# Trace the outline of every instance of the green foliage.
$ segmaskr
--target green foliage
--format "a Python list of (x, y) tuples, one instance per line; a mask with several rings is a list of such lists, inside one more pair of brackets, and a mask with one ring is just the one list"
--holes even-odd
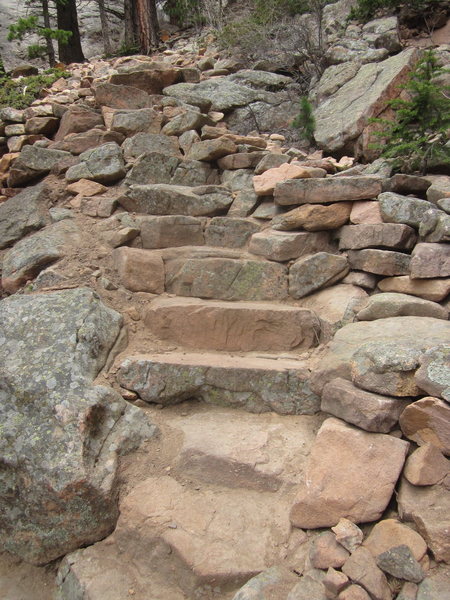
[(362, 0), (358, 0), (356, 7), (352, 8), (349, 17), (350, 19), (354, 19), (365, 23), (374, 17), (378, 11), (394, 10), (404, 6), (410, 9), (422, 11), (426, 9), (431, 5), (443, 4), (443, 0)]
[(69, 77), (69, 73), (59, 69), (49, 69), (40, 75), (25, 77), (18, 79), (13, 79), (5, 75), (0, 77), (0, 107), (13, 107), (19, 109), (27, 108), (39, 95), (42, 89), (51, 86), (55, 81), (61, 77)]
[(450, 155), (448, 147), (448, 131), (450, 127), (450, 86), (440, 86), (435, 79), (445, 71), (439, 66), (435, 54), (432, 50), (428, 50), (423, 55), (410, 75), (408, 82), (403, 87), (409, 99), (398, 98), (388, 103), (395, 112), (395, 121), (389, 121), (385, 119), (373, 119), (372, 122), (382, 125), (383, 129), (376, 134), (383, 139), (383, 143), (373, 145), (377, 149), (382, 150), (382, 156), (393, 159), (395, 170), (405, 172), (426, 172), (429, 165), (438, 162), (450, 165)]
[(309, 11), (310, 3), (308, 0), (253, 0), (254, 4), (254, 18), (257, 23), (264, 24), (272, 23), (277, 19), (288, 16), (293, 16), (297, 14), (302, 14)]
[(24, 18), (20, 18), (16, 24), (10, 25), (7, 41), (19, 40), (21, 41), (30, 35), (37, 34), (42, 41), (36, 44), (30, 44), (27, 50), (29, 59), (46, 57), (47, 53), (47, 47), (44, 42), (49, 39), (58, 41), (59, 43), (68, 44), (72, 35), (71, 31), (47, 28), (40, 25), (38, 17), (34, 15)]
[(303, 96), (300, 100), (300, 111), (299, 113), (292, 123), (292, 127), (298, 129), (301, 136), (311, 144), (314, 142), (315, 125), (316, 125), (312, 106), (307, 97)]
[(179, 25), (192, 24), (196, 24), (202, 21), (202, 4), (201, 0), (166, 0), (163, 6), (163, 10), (170, 17), (171, 21)]

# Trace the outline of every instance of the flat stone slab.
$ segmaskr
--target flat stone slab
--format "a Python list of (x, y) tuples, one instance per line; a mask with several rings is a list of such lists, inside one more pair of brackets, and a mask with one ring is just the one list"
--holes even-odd
[(378, 282), (379, 289), (384, 292), (396, 292), (408, 294), (432, 301), (439, 302), (445, 299), (450, 292), (450, 278), (442, 279), (428, 279), (426, 280), (412, 279), (408, 276), (398, 276), (385, 278)]
[(377, 224), (370, 224), (348, 225), (343, 227), (340, 232), (339, 249), (343, 250), (348, 249), (356, 250), (367, 248), (379, 248), (410, 251), (413, 248), (417, 238), (415, 231), (407, 225), (391, 223), (379, 223)]
[(96, 181), (100, 183), (111, 183), (123, 178), (126, 174), (125, 165), (121, 148), (114, 142), (110, 142), (96, 148), (85, 151), (79, 155), (80, 162), (70, 167), (67, 171), (65, 177), (68, 182), (74, 182), (80, 179), (86, 179)]
[(362, 250), (349, 250), (347, 254), (349, 265), (353, 269), (384, 276), (401, 276), (409, 273), (410, 263), (411, 258), (409, 255), (389, 250), (373, 249), (364, 249)]
[(320, 335), (320, 322), (311, 310), (295, 307), (253, 302), (227, 302), (169, 298), (154, 300), (146, 312), (145, 323), (151, 332), (161, 339), (169, 340), (187, 348), (234, 351), (285, 351), (307, 349), (316, 345)]
[(148, 185), (131, 185), (129, 191), (123, 196), (119, 198), (119, 202), (127, 211), (153, 215), (215, 216), (222, 213), (228, 209), (233, 200), (231, 193), (225, 187), (215, 186), (191, 187), (166, 184), (150, 184)]
[(383, 192), (378, 197), (380, 211), (383, 221), (387, 223), (397, 223), (405, 224), (418, 229), (427, 211), (431, 209), (437, 211), (436, 206), (431, 202), (424, 200), (391, 192)]
[(291, 259), (321, 251), (330, 249), (330, 241), (329, 234), (325, 232), (312, 233), (306, 232), (285, 232), (268, 229), (259, 233), (255, 233), (251, 238), (249, 245), (249, 252), (256, 255), (261, 256), (269, 260), (282, 262)]
[(413, 250), (410, 266), (410, 277), (414, 279), (442, 277), (446, 277), (450, 276), (450, 244), (428, 243), (418, 243)]
[(248, 219), (228, 216), (229, 217), (214, 217), (210, 220), (205, 229), (205, 243), (210, 246), (238, 248), (246, 246), (252, 235), (260, 230), (260, 226), (257, 222)]
[(318, 253), (300, 258), (290, 267), (289, 274), (289, 294), (295, 299), (301, 298), (321, 288), (330, 286), (337, 282), (347, 275), (349, 269), (346, 257), (325, 252), (318, 252)]
[(154, 249), (186, 246), (201, 245), (205, 245), (203, 219), (199, 218), (179, 215), (157, 216), (142, 216), (140, 215), (135, 217), (136, 223), (140, 230), (141, 234), (142, 244), (144, 249)]
[(285, 484), (291, 486), (300, 483), (304, 476), (306, 461), (315, 438), (315, 433), (320, 423), (320, 417), (301, 415), (294, 416), (267, 414), (256, 415), (239, 412), (233, 409), (210, 409), (206, 412), (199, 412), (186, 417), (176, 416), (169, 421), (170, 426), (182, 432), (183, 438), (181, 450), (174, 469), (175, 473), (184, 477), (189, 476), (199, 481), (224, 487), (254, 489), (264, 491), (275, 491)]
[(286, 231), (298, 229), (303, 229), (307, 231), (315, 231), (332, 230), (337, 229), (348, 222), (352, 209), (352, 203), (348, 202), (341, 202), (327, 205), (313, 204), (305, 204), (280, 215), (274, 217), (271, 222), (272, 229), (282, 231)]
[(347, 176), (349, 177), (332, 178), (334, 177), (289, 180), (285, 182), (277, 184), (274, 191), (274, 199), (277, 204), (282, 205), (322, 204), (340, 201), (352, 201), (376, 198), (382, 192), (382, 179), (376, 176)]
[(315, 414), (319, 407), (319, 398), (309, 390), (309, 370), (302, 362), (286, 359), (278, 360), (248, 357), (244, 360), (240, 357), (223, 355), (188, 353), (173, 353), (166, 355), (142, 355), (128, 358), (122, 364), (117, 376), (121, 386), (136, 392), (144, 401), (166, 405), (175, 404), (191, 398), (196, 398), (215, 405), (238, 407), (257, 413), (272, 411), (281, 414)]
[(299, 488), (297, 496), (291, 510), (291, 521), (294, 526), (309, 529), (335, 526), (343, 516), (355, 523), (371, 522), (379, 519), (390, 500), (397, 480), (402, 470), (409, 444), (404, 441), (385, 434), (366, 433), (335, 418), (330, 418), (325, 421), (318, 433), (310, 455), (305, 481)]
[(281, 264), (252, 260), (216, 257), (194, 258), (182, 258), (165, 261), (166, 273), (166, 291), (181, 296), (189, 296), (227, 300), (260, 300), (267, 301), (287, 299), (287, 275), (286, 268)]
[(361, 321), (365, 320), (370, 321), (378, 319), (401, 316), (419, 316), (430, 317), (447, 320), (448, 318), (448, 310), (444, 307), (435, 302), (415, 297), (408, 294), (394, 293), (387, 292), (374, 295), (368, 298), (367, 302), (363, 308), (357, 313), (357, 319)]

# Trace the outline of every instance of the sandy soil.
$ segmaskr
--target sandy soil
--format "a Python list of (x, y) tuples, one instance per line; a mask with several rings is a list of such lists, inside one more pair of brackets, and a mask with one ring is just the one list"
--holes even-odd
[(7, 553), (4, 552), (0, 554), (0, 596), (1, 600), (54, 600), (56, 592), (55, 579), (57, 565), (53, 563), (44, 567), (34, 567)]

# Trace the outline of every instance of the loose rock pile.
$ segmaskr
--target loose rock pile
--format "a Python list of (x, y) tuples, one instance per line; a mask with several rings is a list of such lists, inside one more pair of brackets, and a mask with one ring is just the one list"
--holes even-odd
[[(9, 150), (0, 161), (5, 196), (0, 204), (0, 238), (3, 291), (13, 295), (0, 303), (0, 351), (6, 368), (0, 379), (3, 417), (0, 446), (7, 492), (1, 495), (3, 547), (40, 565), (65, 555), (58, 572), (58, 598), (66, 600), (219, 598), (301, 600), (404, 600), (448, 597), (449, 547), (450, 332), (447, 297), (450, 290), (450, 177), (394, 175), (384, 162), (366, 166), (283, 147), (283, 136), (229, 130), (240, 107), (264, 104), (270, 117), (286, 105), (290, 79), (267, 71), (230, 71), (211, 59), (167, 53), (157, 60), (139, 57), (76, 67), (66, 89), (49, 95), (25, 111), (2, 110)], [(127, 452), (146, 439), (148, 454), (137, 456), (142, 468), (117, 501), (118, 455)]]

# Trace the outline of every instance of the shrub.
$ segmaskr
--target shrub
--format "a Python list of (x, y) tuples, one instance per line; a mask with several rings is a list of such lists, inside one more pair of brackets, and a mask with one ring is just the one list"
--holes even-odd
[(450, 165), (448, 142), (448, 131), (450, 127), (450, 87), (438, 85), (436, 78), (445, 71), (439, 66), (435, 53), (430, 50), (425, 52), (410, 75), (408, 82), (402, 87), (407, 93), (408, 99), (397, 98), (388, 104), (395, 112), (394, 121), (373, 118), (372, 122), (381, 124), (384, 128), (376, 134), (383, 139), (383, 143), (374, 145), (375, 148), (383, 149), (382, 156), (393, 159), (394, 166), (397, 171), (410, 172), (418, 171), (424, 173), (432, 162), (439, 162)]
[(19, 79), (13, 79), (7, 76), (0, 77), (0, 107), (13, 107), (19, 109), (27, 108), (39, 95), (42, 89), (51, 86), (55, 81), (61, 77), (68, 77), (69, 73), (59, 69), (49, 69), (43, 73), (35, 76), (24, 77)]
[(311, 104), (306, 96), (303, 96), (300, 100), (300, 111), (299, 113), (292, 123), (292, 127), (298, 129), (301, 136), (311, 144), (314, 142), (315, 120), (313, 113), (313, 109)]

